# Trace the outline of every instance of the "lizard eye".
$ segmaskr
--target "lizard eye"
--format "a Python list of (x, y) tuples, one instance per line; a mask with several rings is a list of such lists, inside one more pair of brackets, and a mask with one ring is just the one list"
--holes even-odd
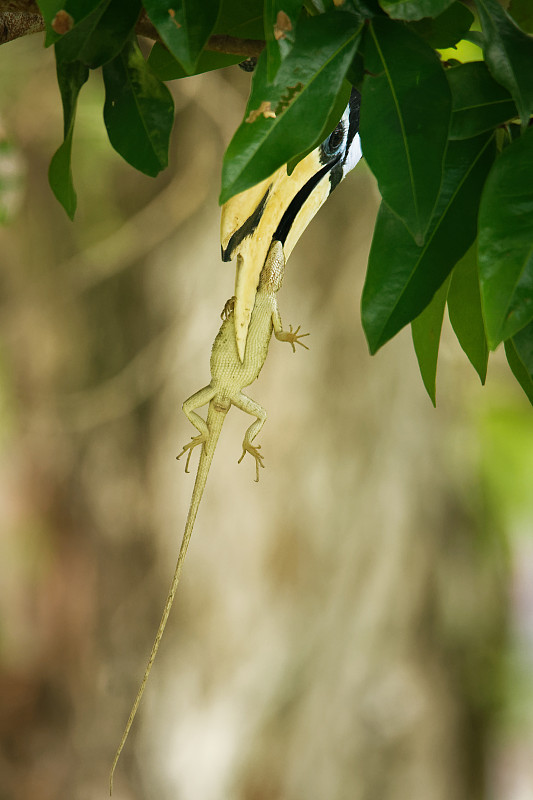
[(343, 122), (341, 121), (330, 135), (325, 141), (322, 146), (324, 154), (329, 157), (336, 155), (339, 151), (344, 141), (344, 137), (345, 131)]

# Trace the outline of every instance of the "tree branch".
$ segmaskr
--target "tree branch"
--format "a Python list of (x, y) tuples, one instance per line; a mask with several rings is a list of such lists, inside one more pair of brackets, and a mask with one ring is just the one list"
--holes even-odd
[(44, 31), (45, 27), (44, 21), (42, 17), (39, 13), (32, 13), (16, 11), (0, 11), (0, 45), (29, 34)]
[(209, 39), (205, 49), (233, 55), (242, 55), (244, 58), (248, 57), (258, 57), (261, 53), (265, 46), (265, 40), (241, 39), (223, 34), (225, 35), (212, 35)]
[[(45, 23), (34, 0), (0, 0), (0, 45), (29, 34), (45, 31)], [(241, 39), (224, 34), (211, 36), (206, 46), (208, 50), (234, 55), (241, 55), (245, 58), (258, 57), (265, 46), (265, 42), (261, 40)], [(160, 41), (160, 36), (145, 11), (143, 11), (136, 26), (137, 34), (156, 41)]]

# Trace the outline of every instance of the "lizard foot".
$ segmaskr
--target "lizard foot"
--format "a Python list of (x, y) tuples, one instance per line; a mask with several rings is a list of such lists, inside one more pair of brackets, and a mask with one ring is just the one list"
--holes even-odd
[(176, 457), (178, 461), (188, 450), (186, 463), (185, 468), (185, 472), (188, 473), (189, 471), (189, 464), (193, 448), (204, 443), (208, 438), (203, 434), (199, 434), (199, 435), (192, 437), (192, 441), (183, 446), (183, 451)]
[(250, 443), (243, 441), (243, 451), (241, 456), (238, 462), (240, 464), (247, 452), (251, 454), (255, 459), (256, 463), (256, 477), (255, 482), (259, 482), (259, 467), (265, 468), (263, 462), (264, 457), (258, 452), (261, 447), (260, 445), (254, 446)]
[(228, 319), (234, 312), (234, 307), (236, 298), (233, 295), (226, 303), (220, 315), (222, 320)]
[(299, 340), (302, 338), (311, 335), (308, 333), (299, 334), (300, 326), (293, 332), (292, 325), (289, 325), (289, 331), (283, 331), (279, 338), (290, 343), (294, 352), (296, 352), (295, 343), (296, 343), (309, 350), (308, 346)]

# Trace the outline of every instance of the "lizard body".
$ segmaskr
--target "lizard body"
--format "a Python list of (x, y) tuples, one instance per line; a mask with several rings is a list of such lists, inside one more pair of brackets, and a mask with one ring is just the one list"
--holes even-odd
[[(263, 457), (252, 443), (264, 424), (267, 414), (262, 407), (241, 391), (256, 380), (265, 362), (271, 337), (273, 332), (278, 340), (289, 342), (295, 353), (295, 342), (307, 348), (300, 339), (309, 334), (299, 334), (300, 329), (283, 331), (276, 295), (282, 283), (285, 266), (284, 246), (278, 241), (273, 241), (260, 276), (248, 333), (244, 358), (240, 358), (237, 346), (233, 316), (233, 297), (226, 305), (222, 313), (223, 322), (213, 344), (210, 363), (211, 382), (183, 402), (183, 412), (200, 433), (183, 447), (178, 459), (187, 452), (185, 471), (187, 472), (192, 451), (197, 445), (202, 448), (183, 537), (174, 573), (159, 626), (144, 675), (113, 762), (110, 777), (110, 795), (112, 791), (114, 771), (130, 730), (163, 635), (176, 592), (188, 546), (216, 447), (226, 414), (233, 405), (256, 418), (246, 431), (243, 442), (243, 450), (239, 463), (248, 451), (256, 460), (256, 482), (259, 478), (259, 466), (263, 467)], [(207, 417), (205, 421), (196, 410), (209, 403)]]

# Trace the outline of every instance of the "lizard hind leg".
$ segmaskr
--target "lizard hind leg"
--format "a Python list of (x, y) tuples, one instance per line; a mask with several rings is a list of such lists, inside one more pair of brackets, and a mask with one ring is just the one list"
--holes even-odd
[(182, 450), (177, 457), (178, 461), (187, 451), (187, 456), (185, 468), (185, 472), (189, 472), (189, 464), (192, 451), (197, 445), (202, 445), (207, 441), (209, 432), (206, 422), (195, 410), (209, 403), (216, 393), (212, 386), (209, 385), (201, 389), (186, 400), (183, 404), (183, 411), (189, 420), (199, 431), (199, 435), (192, 437), (192, 441), (184, 445)]
[(263, 455), (259, 453), (260, 445), (255, 446), (251, 443), (255, 438), (263, 426), (267, 417), (267, 413), (265, 409), (246, 395), (241, 392), (236, 396), (232, 397), (231, 401), (236, 407), (249, 414), (256, 417), (256, 421), (250, 425), (245, 434), (243, 442), (243, 452), (238, 462), (240, 464), (247, 452), (254, 457), (256, 464), (256, 482), (259, 482), (259, 467), (264, 468)]

